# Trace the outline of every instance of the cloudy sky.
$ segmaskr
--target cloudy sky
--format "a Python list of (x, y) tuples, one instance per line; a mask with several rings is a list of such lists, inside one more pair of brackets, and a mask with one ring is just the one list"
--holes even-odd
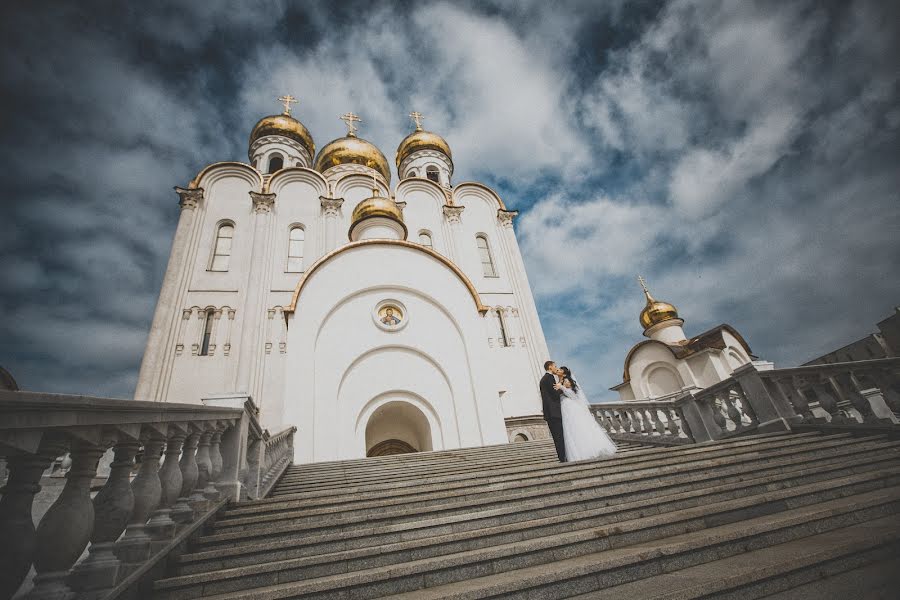
[(677, 304), (689, 336), (726, 321), (744, 333), (755, 353), (782, 366), (796, 365), (868, 333), (900, 303), (900, 35), (898, 3), (869, 1), (473, 2), (170, 2), (5, 2), (0, 10), (0, 153), (3, 199), (0, 203), (0, 359), (24, 388), (129, 397), (133, 390), (178, 213), (172, 185), (185, 185), (206, 163), (246, 159), (247, 135), (258, 117), (278, 111), (275, 97), (288, 92), (302, 99), (295, 113), (309, 127), (319, 147), (345, 130), (337, 115), (351, 109), (364, 117), (360, 132), (390, 156), (411, 125), (406, 115), (414, 109), (426, 114), (426, 127), (444, 135), (453, 149), (457, 182), (476, 179), (496, 188), (508, 205), (522, 211), (516, 228), (553, 356), (570, 365), (596, 401), (615, 396), (605, 389), (619, 382), (625, 352), (642, 337), (637, 317), (644, 303), (635, 276), (644, 274), (656, 296)]

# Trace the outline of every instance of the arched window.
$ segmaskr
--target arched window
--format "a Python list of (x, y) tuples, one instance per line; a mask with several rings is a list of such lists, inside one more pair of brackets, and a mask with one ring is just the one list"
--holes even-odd
[(434, 182), (439, 182), (439, 173), (438, 168), (430, 164), (426, 169), (426, 177), (430, 180)]
[(230, 223), (220, 224), (217, 234), (214, 248), (214, 252), (210, 266), (210, 271), (228, 271), (232, 248), (232, 244), (234, 232), (234, 226)]
[(211, 308), (206, 311), (202, 340), (200, 348), (199, 355), (204, 356), (209, 355), (209, 350), (211, 334), (214, 320), (214, 312)]
[(419, 232), (419, 243), (424, 246), (429, 248), (433, 248), (433, 243), (431, 235), (429, 232), (423, 230)]
[(271, 174), (283, 168), (284, 162), (283, 157), (279, 154), (274, 154), (270, 157), (269, 161), (267, 173)]
[(488, 242), (486, 236), (482, 235), (476, 236), (476, 241), (481, 262), (484, 276), (489, 277), (496, 277), (498, 276)]
[(502, 308), (496, 308), (495, 312), (498, 322), (498, 343), (503, 347), (507, 347), (510, 345)]
[(287, 268), (287, 272), (303, 272), (303, 260), (305, 232), (302, 226), (295, 226), (290, 229), (289, 240), (288, 257)]
[(528, 441), (528, 437), (524, 434), (522, 433), (518, 433), (513, 437), (513, 442), (523, 442)]
[(406, 174), (406, 178), (410, 178), (417, 177), (417, 174), (415, 170), (414, 169), (410, 169)]

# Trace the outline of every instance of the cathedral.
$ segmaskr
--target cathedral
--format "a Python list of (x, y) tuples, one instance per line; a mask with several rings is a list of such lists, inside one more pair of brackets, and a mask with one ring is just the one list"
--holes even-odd
[(513, 227), (514, 212), (488, 186), (475, 182), (454, 183), (452, 150), (442, 137), (422, 128), (422, 114), (411, 113), (414, 129), (397, 147), (395, 162), (400, 181), (392, 186), (390, 162), (376, 146), (357, 135), (358, 115), (344, 114), (348, 134), (324, 145), (318, 152), (310, 131), (290, 113), (294, 98), (285, 95), (283, 113), (260, 119), (249, 136), (248, 162), (217, 162), (206, 167), (185, 187), (176, 187), (181, 211), (139, 375), (135, 399), (163, 402), (198, 402), (202, 399), (250, 397), (259, 408), (261, 425), (274, 431), (289, 423), (298, 427), (294, 461), (300, 463), (478, 446), (543, 437), (538, 383), (548, 351)]

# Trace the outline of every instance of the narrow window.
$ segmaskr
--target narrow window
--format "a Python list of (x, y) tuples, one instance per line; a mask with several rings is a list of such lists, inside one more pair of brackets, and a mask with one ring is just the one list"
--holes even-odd
[(429, 165), (426, 169), (426, 175), (428, 179), (434, 182), (439, 182), (439, 173), (437, 167)]
[(431, 235), (425, 231), (421, 231), (419, 234), (419, 243), (424, 246), (429, 248), (433, 248), (433, 244)]
[(406, 178), (410, 178), (417, 177), (416, 171), (411, 169), (411, 170), (407, 172), (406, 177)]
[(504, 320), (503, 311), (501, 308), (497, 308), (495, 311), (497, 317), (499, 329), (499, 342), (502, 347), (506, 347), (510, 346), (508, 337)]
[(302, 272), (303, 268), (303, 256), (304, 250), (305, 232), (303, 228), (299, 226), (295, 226), (290, 230), (287, 269), (288, 272)]
[(209, 356), (209, 348), (214, 316), (214, 311), (209, 308), (206, 312), (202, 341), (199, 354), (202, 356)]
[(273, 154), (269, 160), (268, 174), (271, 174), (283, 168), (284, 160), (282, 156), (278, 154)]
[(479, 254), (483, 269), (484, 276), (489, 277), (498, 277), (497, 273), (487, 239), (484, 235), (478, 235), (476, 239)]
[(211, 262), (210, 271), (228, 271), (231, 253), (234, 230), (234, 225), (225, 223), (221, 225), (218, 230), (214, 248), (214, 254)]

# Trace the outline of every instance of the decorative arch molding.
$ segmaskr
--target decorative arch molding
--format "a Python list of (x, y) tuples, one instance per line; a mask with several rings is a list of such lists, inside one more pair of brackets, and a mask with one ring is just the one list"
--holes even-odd
[(295, 183), (304, 183), (313, 187), (318, 197), (327, 194), (328, 185), (326, 179), (318, 172), (312, 169), (301, 167), (287, 167), (275, 172), (264, 186), (263, 193), (272, 193), (277, 194), (290, 184)]
[(216, 162), (209, 165), (199, 172), (189, 184), (187, 189), (207, 188), (220, 180), (230, 176), (238, 178), (248, 182), (254, 191), (258, 191), (262, 190), (263, 184), (263, 176), (261, 172), (249, 164), (232, 161)]
[(377, 182), (379, 193), (385, 196), (389, 196), (389, 185), (382, 175), (372, 168), (361, 165), (351, 164), (344, 164), (331, 167), (323, 172), (323, 176), (332, 182), (334, 197), (343, 197), (346, 192), (357, 186), (364, 186), (371, 190), (373, 182)]
[(674, 358), (678, 358), (674, 349), (665, 343), (655, 340), (645, 340), (633, 346), (626, 356), (624, 365), (623, 382), (629, 382), (630, 380), (629, 370), (630, 364), (637, 351), (649, 345), (658, 345), (668, 350), (672, 354)]
[(452, 199), (455, 204), (465, 204), (461, 201), (467, 196), (476, 197), (490, 204), (496, 203), (499, 208), (505, 211), (507, 209), (504, 203), (498, 194), (493, 190), (487, 186), (476, 182), (465, 182), (457, 185), (453, 190)]
[[(673, 365), (660, 361), (655, 361), (645, 367), (640, 377), (640, 385), (643, 395), (648, 398), (661, 396), (676, 392), (683, 388), (685, 385), (684, 379), (678, 371)], [(666, 390), (655, 395), (651, 389), (651, 377), (658, 372), (664, 372), (673, 378), (675, 385), (674, 389)]]
[(340, 254), (365, 246), (396, 246), (403, 247), (426, 254), (441, 263), (453, 272), (467, 288), (475, 304), (477, 311), (483, 315), (490, 309), (481, 302), (480, 296), (469, 278), (463, 273), (461, 269), (446, 257), (435, 251), (420, 244), (404, 240), (372, 239), (352, 242), (338, 248), (320, 258), (308, 268), (298, 282), (292, 297), (290, 305), (286, 312), (294, 313), (301, 293), (308, 280), (315, 274), (317, 270)]
[(444, 188), (437, 183), (425, 178), (416, 176), (418, 177), (407, 178), (399, 182), (395, 189), (395, 196), (399, 198), (413, 192), (421, 192), (429, 196), (434, 198), (437, 203), (438, 208), (442, 207), (447, 201), (447, 199)]
[(432, 445), (435, 450), (442, 449), (444, 445), (444, 436), (443, 425), (437, 412), (427, 400), (418, 394), (405, 390), (398, 390), (384, 391), (366, 402), (360, 410), (356, 418), (354, 429), (356, 439), (365, 438), (365, 429), (370, 419), (380, 407), (393, 402), (405, 402), (416, 408), (425, 416), (432, 428)]
[(393, 439), (388, 439), (377, 444), (367, 451), (366, 456), (371, 457), (391, 456), (393, 455), (415, 453), (420, 452), (409, 444), (401, 440)]

